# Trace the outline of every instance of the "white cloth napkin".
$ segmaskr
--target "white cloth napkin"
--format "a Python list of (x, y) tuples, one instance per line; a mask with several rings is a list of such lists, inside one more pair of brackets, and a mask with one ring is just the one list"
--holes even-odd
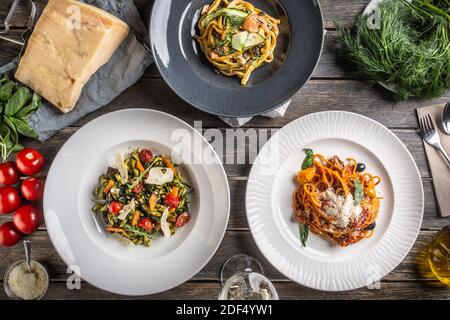
[[(227, 124), (232, 127), (241, 127), (252, 119), (252, 117), (239, 118), (219, 117), (221, 120)], [(276, 118), (283, 117), (289, 106), (291, 102), (291, 100), (290, 100), (285, 103), (279, 107), (269, 112), (262, 115), (262, 116), (272, 118)]]

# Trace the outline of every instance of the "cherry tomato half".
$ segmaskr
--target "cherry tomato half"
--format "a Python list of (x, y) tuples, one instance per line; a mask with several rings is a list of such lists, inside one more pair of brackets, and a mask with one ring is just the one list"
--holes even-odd
[(8, 222), (1, 225), (0, 226), (0, 245), (2, 245), (8, 247), (12, 246), (18, 243), (22, 237), (22, 235), (16, 228), (13, 223), (14, 222)]
[(147, 218), (143, 218), (142, 220), (141, 218), (138, 224), (139, 226), (140, 227), (148, 232), (151, 232), (153, 228), (153, 223), (151, 219)]
[(25, 175), (30, 176), (37, 174), (41, 171), (45, 164), (45, 160), (42, 154), (38, 151), (34, 149), (29, 148), (25, 148), (16, 155), (16, 165), (19, 171)]
[(114, 214), (118, 214), (122, 209), (124, 205), (124, 204), (121, 203), (116, 201), (112, 201), (109, 205), (109, 209), (110, 213)]
[(172, 208), (176, 208), (180, 202), (179, 197), (169, 193), (169, 195), (168, 193), (164, 199), (164, 203), (170, 207)]
[(34, 232), (38, 228), (41, 223), (43, 219), (43, 215), (41, 210), (35, 206), (31, 204), (26, 204), (17, 209), (13, 217), (13, 221), (16, 228), (21, 232), (25, 234), (30, 234)]
[(5, 214), (11, 213), (12, 212), (19, 208), (22, 202), (19, 193), (16, 188), (15, 188), (11, 186), (4, 186), (0, 187), (0, 213)]
[(21, 193), (23, 197), (27, 200), (32, 201), (37, 201), (42, 199), (43, 198), (44, 186), (44, 181), (41, 179), (35, 177), (31, 177), (24, 180), (21, 185), (20, 188)]
[(178, 228), (180, 228), (184, 226), (189, 221), (190, 217), (189, 213), (185, 212), (183, 213), (182, 213), (177, 217), (175, 225)]
[(6, 162), (0, 164), (0, 184), (7, 185), (13, 185), (17, 183), (18, 183), (20, 176), (19, 178), (19, 173), (14, 163), (15, 162)]
[(132, 188), (132, 192), (137, 194), (141, 193), (144, 189), (144, 187), (142, 183), (139, 183), (138, 185)]
[(151, 162), (153, 158), (153, 154), (150, 150), (146, 149), (141, 149), (139, 153), (139, 157), (141, 162), (146, 163)]

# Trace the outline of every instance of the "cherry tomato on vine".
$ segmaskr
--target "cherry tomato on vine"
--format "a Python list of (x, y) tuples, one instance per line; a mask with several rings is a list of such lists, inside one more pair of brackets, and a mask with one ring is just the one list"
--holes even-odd
[(31, 204), (26, 204), (17, 209), (13, 217), (13, 221), (16, 228), (21, 232), (25, 234), (30, 234), (34, 232), (38, 228), (41, 223), (43, 219), (43, 215), (41, 210), (35, 206)]
[(41, 178), (32, 177), (24, 180), (21, 185), (20, 188), (21, 193), (24, 198), (29, 201), (37, 201), (42, 199), (43, 198), (44, 186), (44, 182)]
[(41, 171), (45, 164), (45, 160), (42, 154), (38, 151), (34, 149), (29, 148), (25, 148), (16, 155), (16, 165), (18, 170), (25, 175), (30, 176), (37, 174)]
[(13, 223), (14, 222), (8, 222), (1, 225), (0, 226), (0, 245), (7, 246), (5, 247), (10, 247), (18, 243), (22, 237), (22, 235), (16, 228)]
[(15, 188), (11, 186), (4, 186), (0, 187), (0, 213), (5, 214), (11, 213), (12, 212), (19, 208), (22, 202), (19, 193), (16, 188)]
[(14, 163), (15, 162), (5, 162), (0, 164), (0, 184), (7, 185), (13, 185), (17, 183), (18, 183), (19, 179), (20, 178), (19, 173)]

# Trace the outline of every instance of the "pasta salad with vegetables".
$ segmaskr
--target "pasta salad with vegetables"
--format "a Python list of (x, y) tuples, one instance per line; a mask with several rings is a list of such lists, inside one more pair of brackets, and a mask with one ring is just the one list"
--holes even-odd
[(150, 149), (138, 148), (123, 156), (120, 152), (115, 155), (114, 167), (109, 167), (106, 172), (99, 177), (99, 184), (94, 193), (96, 203), (92, 211), (101, 215), (106, 223), (106, 231), (125, 244), (150, 246), (153, 237), (159, 233), (165, 237), (169, 237), (174, 234), (176, 229), (184, 226), (189, 221), (190, 217), (188, 206), (188, 194), (192, 188), (184, 182), (182, 176), (169, 157), (162, 155), (154, 155)]

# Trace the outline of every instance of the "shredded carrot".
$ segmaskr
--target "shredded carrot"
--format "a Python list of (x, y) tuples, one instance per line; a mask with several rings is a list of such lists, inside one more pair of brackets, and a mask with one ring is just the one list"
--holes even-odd
[(132, 221), (131, 225), (134, 227), (136, 227), (139, 221), (141, 213), (139, 212), (141, 211), (136, 210), (134, 215)]
[(113, 180), (109, 180), (107, 185), (105, 187), (103, 191), (103, 193), (108, 193), (114, 185), (114, 181)]
[(163, 158), (163, 162), (166, 166), (172, 170), (174, 174), (176, 174), (176, 170), (171, 161), (166, 158)]
[(172, 195), (177, 196), (178, 196), (179, 188), (175, 186), (173, 188), (172, 186), (171, 193)]
[(109, 227), (106, 229), (108, 232), (115, 233), (124, 233), (124, 230), (121, 228), (117, 228)]
[(153, 211), (154, 210), (157, 203), (157, 198), (156, 194), (152, 194), (152, 195), (149, 200), (149, 205), (150, 211)]
[(176, 208), (170, 208), (169, 211), (171, 213), (175, 212)]
[(138, 161), (137, 159), (136, 163), (136, 167), (141, 173), (145, 171), (145, 169), (139, 159)]

